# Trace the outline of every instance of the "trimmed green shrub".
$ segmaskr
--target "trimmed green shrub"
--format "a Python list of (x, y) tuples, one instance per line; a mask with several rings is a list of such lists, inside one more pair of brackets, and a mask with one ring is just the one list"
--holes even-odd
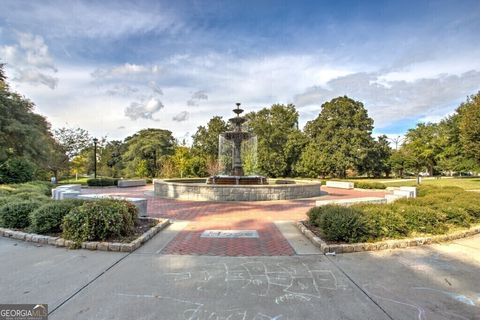
[(307, 213), (309, 223), (313, 225), (318, 227), (318, 220), (320, 216), (324, 211), (322, 208), (323, 207), (314, 207), (310, 209), (309, 210)]
[(87, 181), (87, 185), (90, 186), (114, 186), (118, 184), (118, 179), (108, 178), (98, 178), (96, 179), (88, 179)]
[(366, 189), (386, 189), (387, 186), (385, 184), (378, 182), (354, 182), (354, 184), (355, 188)]
[(10, 228), (25, 228), (29, 226), (29, 214), (43, 204), (38, 201), (22, 200), (24, 201), (17, 201), (9, 202), (0, 207), (0, 223), (3, 227)]
[(414, 231), (420, 233), (437, 234), (445, 233), (448, 229), (446, 225), (445, 226), (446, 216), (443, 212), (426, 207), (413, 205), (396, 205), (396, 203), (393, 207), (396, 211), (404, 217), (406, 225), (410, 231)]
[(54, 201), (47, 203), (30, 213), (29, 217), (30, 221), (30, 230), (35, 233), (44, 234), (53, 233), (57, 233), (61, 232), (61, 226), (64, 216), (69, 213), (72, 209), (81, 205), (85, 202), (84, 200), (74, 199), (68, 199), (62, 200)]
[(23, 183), (32, 180), (34, 176), (35, 170), (35, 166), (31, 162), (24, 158), (11, 158), (0, 164), (0, 183)]
[(319, 215), (317, 223), (326, 239), (332, 241), (357, 242), (365, 241), (368, 237), (368, 230), (367, 223), (360, 211), (349, 207), (329, 205), (319, 207), (322, 211)]
[(366, 219), (368, 228), (368, 236), (371, 240), (387, 238), (398, 238), (407, 236), (409, 232), (409, 229), (403, 216), (394, 210), (393, 205), (360, 204), (352, 206), (352, 208), (361, 211), (364, 218)]
[(78, 243), (85, 241), (92, 241), (96, 240), (103, 241), (111, 238), (130, 235), (133, 230), (134, 226), (133, 212), (126, 201), (122, 201), (106, 199), (101, 200), (87, 201), (81, 206), (74, 208), (64, 217), (62, 226), (64, 238), (72, 240)]

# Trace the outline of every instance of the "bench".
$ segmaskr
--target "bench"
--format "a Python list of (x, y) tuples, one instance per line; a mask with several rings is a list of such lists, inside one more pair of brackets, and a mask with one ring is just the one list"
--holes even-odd
[(119, 200), (124, 200), (130, 202), (136, 206), (138, 210), (138, 216), (141, 217), (145, 217), (148, 215), (147, 212), (147, 199), (145, 198), (135, 198), (131, 197), (117, 196), (106, 194), (87, 194), (83, 195), (80, 195), (76, 198), (80, 199), (89, 200), (108, 199)]
[(326, 181), (326, 187), (335, 188), (350, 189), (354, 189), (354, 183), (350, 182), (338, 181)]
[(120, 188), (130, 187), (145, 186), (146, 184), (146, 180), (144, 179), (134, 179), (136, 180), (131, 179), (133, 180), (118, 180), (118, 185), (116, 185)]
[(65, 185), (59, 186), (51, 190), (52, 195), (52, 199), (56, 200), (60, 200), (68, 198), (73, 198), (77, 197), (74, 195), (79, 195), (81, 191), (81, 185), (77, 184), (68, 184), (70, 185)]

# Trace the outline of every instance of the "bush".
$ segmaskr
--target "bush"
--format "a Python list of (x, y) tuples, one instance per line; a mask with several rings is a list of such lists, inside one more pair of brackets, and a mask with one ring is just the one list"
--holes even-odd
[(64, 238), (72, 240), (78, 243), (85, 241), (93, 241), (97, 240), (102, 241), (121, 236), (127, 236), (131, 234), (133, 230), (136, 217), (136, 209), (132, 209), (126, 201), (122, 201), (103, 199), (102, 200), (90, 201), (86, 202), (81, 206), (74, 208), (64, 217), (62, 226)]
[(318, 223), (320, 215), (325, 211), (321, 208), (323, 207), (312, 207), (307, 213), (309, 223), (313, 225), (318, 227)]
[(412, 205), (394, 205), (394, 209), (400, 214), (404, 217), (407, 226), (410, 231), (414, 231), (419, 233), (438, 234), (446, 232), (448, 229), (445, 223), (446, 219), (446, 215), (442, 212), (437, 210), (432, 209), (428, 207)]
[(57, 233), (61, 232), (61, 226), (64, 216), (69, 213), (72, 209), (81, 205), (84, 203), (84, 200), (72, 199), (68, 199), (64, 200), (54, 201), (47, 203), (30, 213), (29, 217), (30, 221), (30, 228), (32, 232), (37, 233), (44, 234), (53, 233)]
[(355, 188), (366, 189), (386, 189), (387, 186), (385, 184), (378, 182), (354, 182), (354, 184)]
[(350, 207), (328, 205), (319, 207), (320, 209), (319, 217), (317, 223), (326, 239), (332, 241), (357, 242), (365, 241), (368, 237), (368, 231), (367, 224), (360, 211), (354, 209)]
[(11, 158), (3, 162), (0, 166), (0, 183), (21, 183), (29, 181), (33, 179), (35, 171), (35, 166), (31, 162), (24, 158)]
[(3, 227), (10, 228), (25, 228), (29, 226), (29, 214), (43, 204), (38, 201), (24, 200), (22, 201), (17, 201), (9, 202), (0, 207), (0, 223)]
[(368, 236), (371, 240), (387, 238), (398, 238), (407, 236), (409, 232), (408, 227), (403, 216), (394, 210), (393, 205), (360, 204), (352, 206), (352, 208), (359, 210), (367, 221), (368, 231)]
[(88, 179), (87, 181), (87, 185), (90, 186), (114, 186), (118, 184), (118, 180), (120, 179), (106, 178), (99, 178), (95, 179)]

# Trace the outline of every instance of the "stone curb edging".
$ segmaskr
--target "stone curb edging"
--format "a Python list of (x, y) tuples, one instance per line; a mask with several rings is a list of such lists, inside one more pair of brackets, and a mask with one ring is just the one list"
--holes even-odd
[[(136, 239), (128, 243), (110, 242), (95, 242), (91, 241), (83, 242), (79, 245), (83, 249), (105, 251), (127, 252), (131, 252), (139, 248), (142, 244), (146, 242), (172, 222), (168, 219), (164, 219), (147, 217), (148, 218), (138, 218), (142, 220), (151, 220), (159, 222), (154, 226), (152, 227)], [(75, 245), (74, 241), (61, 238), (35, 234), (12, 230), (4, 228), (0, 228), (0, 236), (30, 242), (41, 244), (46, 244), (54, 246), (71, 248)]]
[(467, 230), (459, 231), (444, 235), (403, 239), (395, 240), (388, 240), (371, 243), (338, 244), (329, 245), (305, 226), (304, 221), (297, 221), (295, 224), (300, 231), (316, 246), (320, 249), (322, 253), (346, 253), (370, 251), (376, 251), (389, 249), (404, 248), (425, 245), (454, 240), (471, 236), (480, 233), (480, 227), (478, 225)]

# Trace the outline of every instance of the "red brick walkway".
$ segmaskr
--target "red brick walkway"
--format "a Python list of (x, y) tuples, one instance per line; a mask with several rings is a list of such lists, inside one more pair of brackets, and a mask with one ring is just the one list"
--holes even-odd
[[(272, 221), (287, 220), (298, 220), (305, 219), (305, 215), (309, 208), (314, 207), (314, 200), (302, 200), (255, 202), (206, 202), (184, 201), (156, 198), (144, 193), (153, 187), (148, 187), (122, 189), (108, 188), (83, 190), (84, 193), (105, 193), (148, 198), (148, 212), (150, 216), (164, 217), (176, 220), (186, 220), (190, 221), (186, 228), (178, 233), (174, 239), (161, 251), (165, 254), (239, 256), (270, 256), (293, 255), (294, 251)], [(200, 238), (201, 233), (206, 230), (257, 230), (259, 238), (233, 238), (228, 239), (208, 238)], [(384, 193), (372, 192), (361, 192), (353, 190), (330, 189), (321, 188), (330, 194), (320, 197), (324, 199), (380, 196)]]

